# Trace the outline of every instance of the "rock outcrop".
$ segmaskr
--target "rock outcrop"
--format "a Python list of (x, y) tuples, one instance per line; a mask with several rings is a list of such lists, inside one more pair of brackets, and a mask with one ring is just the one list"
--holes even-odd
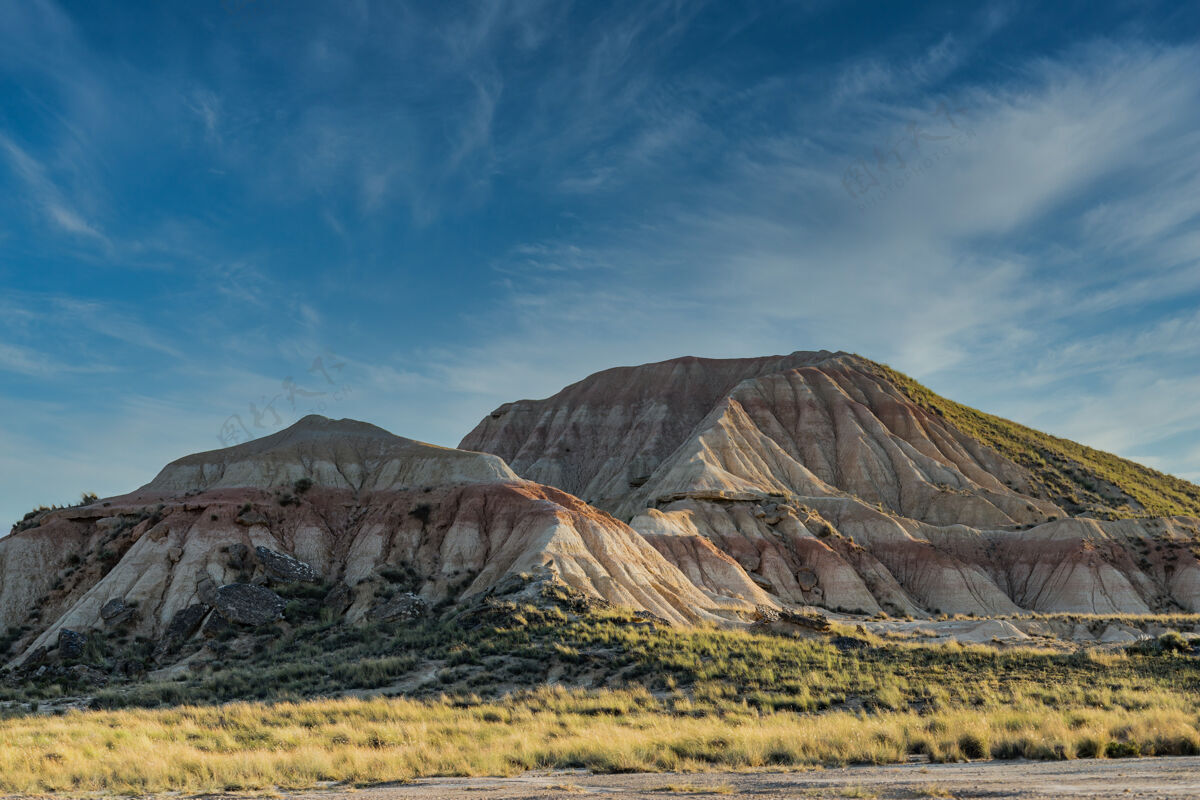
[(59, 630), (57, 648), (62, 658), (67, 660), (79, 658), (82, 654), (87, 643), (87, 636), (83, 634), (69, 629), (64, 628)]
[(421, 618), (427, 611), (427, 604), (422, 598), (411, 592), (405, 592), (386, 601), (370, 610), (368, 617), (373, 620), (392, 621), (396, 620), (411, 621)]

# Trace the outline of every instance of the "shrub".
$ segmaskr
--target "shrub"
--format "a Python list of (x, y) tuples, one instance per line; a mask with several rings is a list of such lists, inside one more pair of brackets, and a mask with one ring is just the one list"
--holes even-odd
[(1168, 631), (1159, 636), (1156, 643), (1158, 651), (1164, 653), (1188, 653), (1191, 649), (1191, 644), (1182, 634), (1176, 631)]
[(959, 749), (964, 757), (970, 760), (986, 759), (989, 755), (989, 749), (986, 741), (980, 734), (973, 732), (967, 732), (960, 736), (958, 743)]
[(1129, 741), (1121, 742), (1111, 741), (1104, 747), (1104, 754), (1106, 758), (1116, 758), (1137, 757), (1141, 755), (1141, 749), (1137, 742)]

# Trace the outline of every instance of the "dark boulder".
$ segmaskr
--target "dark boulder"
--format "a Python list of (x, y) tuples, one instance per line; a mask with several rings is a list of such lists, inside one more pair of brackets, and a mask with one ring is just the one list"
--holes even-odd
[(349, 586), (342, 582), (338, 582), (329, 591), (322, 600), (322, 606), (331, 610), (338, 615), (343, 614), (353, 602), (353, 593)]
[(82, 664), (78, 664), (68, 669), (67, 674), (75, 680), (81, 683), (96, 687), (105, 685), (108, 681), (108, 676), (96, 668)]
[(221, 587), (217, 590), (215, 607), (218, 613), (228, 621), (235, 624), (256, 627), (269, 624), (281, 618), (286, 603), (279, 595), (264, 587), (241, 583), (233, 583)]
[(198, 603), (180, 610), (174, 615), (155, 648), (152, 657), (156, 662), (178, 650), (181, 645), (196, 632), (201, 623), (210, 610), (210, 606), (203, 603)]
[(285, 582), (317, 582), (321, 581), (321, 575), (312, 566), (289, 555), (277, 552), (262, 546), (257, 546), (254, 551), (268, 576), (275, 580)]
[(102, 607), (100, 611), (101, 618), (107, 625), (114, 626), (120, 625), (130, 620), (134, 613), (134, 609), (125, 602), (123, 598), (114, 598), (105, 603)]
[(59, 631), (57, 647), (61, 659), (65, 660), (76, 659), (82, 656), (84, 648), (87, 643), (87, 635), (68, 629), (64, 628)]
[(427, 604), (422, 598), (410, 592), (406, 592), (397, 595), (383, 603), (372, 608), (368, 613), (368, 618), (377, 621), (410, 621), (418, 619), (424, 615), (427, 609)]

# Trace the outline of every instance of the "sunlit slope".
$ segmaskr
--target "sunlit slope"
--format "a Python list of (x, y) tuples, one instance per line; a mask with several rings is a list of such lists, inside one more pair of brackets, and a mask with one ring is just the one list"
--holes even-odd
[(1108, 518), (1147, 516), (1195, 515), (1200, 513), (1200, 486), (1112, 454), (1057, 437), (969, 407), (940, 396), (908, 377), (883, 364), (875, 364), (878, 373), (900, 390), (916, 405), (943, 418), (961, 430), (1028, 470), (1036, 480), (1043, 495), (1074, 515), (1093, 515)]

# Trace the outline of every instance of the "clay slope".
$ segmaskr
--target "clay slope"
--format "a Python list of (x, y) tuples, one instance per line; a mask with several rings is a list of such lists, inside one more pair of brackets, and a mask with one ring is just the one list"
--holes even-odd
[(1049, 496), (1036, 475), (970, 435), (933, 409), (920, 406), (878, 365), (851, 354), (823, 352), (725, 362), (690, 358), (598, 373), (543, 401), (523, 401), (502, 406), (465, 437), (461, 446), (495, 453), (509, 460), (519, 474), (574, 488), (631, 524), (698, 583), (718, 593), (729, 566), (716, 556), (731, 558), (774, 602), (818, 604), (867, 612), (1007, 614), (1024, 610), (1117, 613), (1198, 608), (1195, 518), (1106, 522), (1071, 519)]
[(623, 367), (606, 370), (570, 386), (546, 401), (521, 401), (500, 406), (464, 438), (460, 447), (498, 454), (522, 477), (559, 487), (600, 507), (610, 507), (641, 481), (645, 481), (725, 395), (745, 379), (827, 360), (836, 356), (824, 351), (763, 358), (739, 359), (684, 358), (636, 367)]
[(504, 586), (531, 580), (561, 582), (590, 598), (645, 610), (673, 622), (695, 622), (753, 608), (745, 599), (709, 596), (628, 526), (559, 490), (516, 479), (498, 457), (424, 445), (357, 422), (308, 418), (274, 437), (177, 461), (141, 490), (86, 506), (49, 512), (34, 526), (0, 540), (0, 630), (23, 629), (8, 658), (39, 658), (39, 648), (54, 649), (65, 630), (92, 636), (114, 630), (159, 641), (165, 659), (181, 641), (227, 624), (260, 626), (278, 619), (282, 604), (270, 589), (297, 583), (326, 584), (328, 607), (351, 623), (366, 619), (406, 618)]

